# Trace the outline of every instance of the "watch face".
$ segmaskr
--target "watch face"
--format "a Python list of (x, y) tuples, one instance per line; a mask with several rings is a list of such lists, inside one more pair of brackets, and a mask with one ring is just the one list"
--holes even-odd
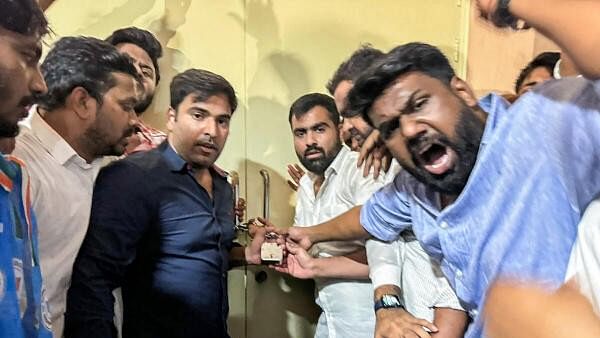
[(399, 307), (402, 305), (401, 304), (397, 296), (393, 295), (384, 295), (382, 298), (382, 302), (384, 307)]

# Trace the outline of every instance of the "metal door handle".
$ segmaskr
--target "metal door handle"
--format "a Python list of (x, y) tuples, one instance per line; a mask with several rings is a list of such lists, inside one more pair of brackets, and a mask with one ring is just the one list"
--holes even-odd
[(263, 181), (263, 218), (265, 219), (269, 219), (270, 215), (270, 179), (269, 172), (265, 169), (261, 169), (260, 172), (261, 177), (262, 175)]
[(230, 171), (229, 176), (230, 180), (230, 184), (232, 188), (233, 194), (233, 202), (234, 210), (233, 214), (234, 220), (234, 224), (237, 226), (235, 227), (239, 226), (240, 222), (235, 212), (235, 208), (236, 208), (240, 197), (239, 180), (239, 176), (237, 172), (235, 171)]

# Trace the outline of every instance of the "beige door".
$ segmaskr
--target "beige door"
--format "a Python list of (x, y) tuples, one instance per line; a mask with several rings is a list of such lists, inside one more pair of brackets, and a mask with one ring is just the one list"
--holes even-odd
[[(295, 196), (286, 183), (286, 164), (296, 162), (288, 121), (288, 109), (293, 100), (307, 92), (325, 92), (325, 84), (341, 61), (362, 43), (369, 43), (384, 50), (409, 41), (422, 41), (438, 45), (447, 55), (460, 74), (464, 74), (468, 9), (468, 0), (302, 0), (79, 0), (57, 0), (47, 12), (56, 37), (70, 35), (90, 35), (103, 38), (116, 29), (133, 25), (149, 29), (156, 33), (166, 52), (160, 63), (162, 78), (154, 104), (143, 119), (159, 128), (164, 128), (165, 112), (169, 104), (168, 83), (175, 74), (191, 67), (207, 69), (222, 75), (234, 85), (241, 104), (234, 115), (229, 141), (217, 164), (228, 170), (239, 172), (241, 193), (248, 201), (248, 217), (262, 215), (264, 182), (261, 170), (268, 172), (270, 182), (269, 199), (270, 218), (276, 225), (287, 226), (292, 224)], [(263, 267), (233, 270), (229, 275), (230, 331), (233, 338), (300, 338), (313, 336), (318, 310), (314, 304), (313, 283), (288, 278)]]

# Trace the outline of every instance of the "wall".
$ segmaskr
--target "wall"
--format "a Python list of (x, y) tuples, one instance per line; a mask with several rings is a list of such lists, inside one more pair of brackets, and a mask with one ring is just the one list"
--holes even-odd
[(544, 51), (555, 51), (559, 50), (554, 44), (539, 33), (533, 30), (518, 32), (497, 29), (479, 18), (477, 9), (472, 5), (469, 19), (469, 41), (467, 63), (467, 79), (478, 95), (483, 95), (491, 91), (495, 91), (503, 93), (514, 93), (514, 83), (521, 69), (538, 54)]

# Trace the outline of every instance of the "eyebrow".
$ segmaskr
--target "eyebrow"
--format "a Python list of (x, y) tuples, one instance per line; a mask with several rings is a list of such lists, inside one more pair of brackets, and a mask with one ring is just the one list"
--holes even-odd
[(329, 125), (325, 122), (320, 122), (313, 125), (307, 127), (295, 128), (294, 127), (293, 132), (300, 131), (305, 131), (310, 129), (314, 129), (318, 128), (322, 126), (329, 127)]
[[(188, 113), (199, 112), (205, 113), (211, 115), (212, 115), (211, 112), (204, 108), (196, 106), (193, 106), (188, 109)], [(219, 118), (222, 117), (227, 117), (225, 118), (231, 119), (232, 115), (231, 113), (225, 113), (227, 112), (216, 115), (215, 117)]]
[(410, 94), (409, 98), (405, 101), (404, 105), (399, 111), (404, 114), (405, 113), (409, 112), (409, 109), (412, 109), (413, 103), (414, 100), (416, 96), (422, 92), (422, 90), (418, 89), (417, 89)]

